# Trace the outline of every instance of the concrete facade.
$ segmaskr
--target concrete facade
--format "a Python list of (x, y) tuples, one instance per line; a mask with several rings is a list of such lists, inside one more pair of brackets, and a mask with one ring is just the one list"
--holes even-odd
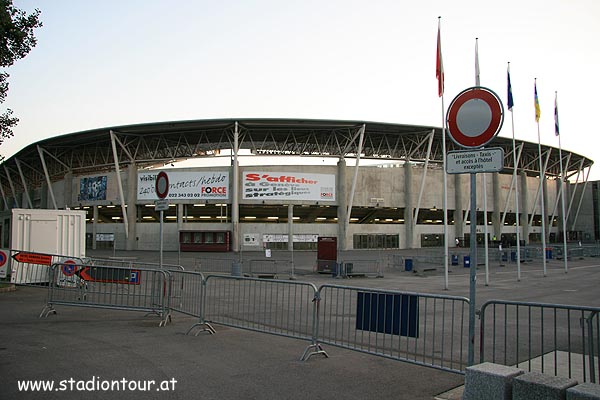
[[(230, 178), (227, 200), (204, 200), (206, 204), (224, 203), (227, 214), (221, 221), (214, 220), (191, 222), (185, 218), (184, 205), (190, 206), (199, 200), (188, 199), (171, 201), (176, 205), (176, 216), (164, 223), (164, 250), (177, 250), (180, 230), (224, 230), (235, 232), (234, 226), (239, 225), (239, 237), (254, 235), (259, 241), (249, 248), (243, 243), (239, 243), (239, 251), (261, 249), (264, 235), (313, 235), (337, 237), (339, 250), (353, 249), (356, 235), (395, 235), (399, 248), (417, 248), (427, 245), (425, 240), (443, 240), (443, 171), (437, 167), (430, 167), (425, 174), (423, 164), (405, 163), (383, 166), (359, 166), (355, 190), (351, 200), (355, 166), (347, 166), (345, 159), (340, 159), (337, 166), (294, 165), (290, 166), (239, 166), (240, 177), (247, 171), (276, 172), (296, 174), (324, 174), (336, 177), (335, 201), (289, 200), (266, 198), (250, 199), (243, 196), (244, 187), (241, 178), (235, 191)], [(120, 171), (127, 223), (123, 221), (118, 179), (114, 171), (92, 175), (80, 175), (66, 174), (63, 180), (34, 191), (33, 197), (41, 206), (42, 198), (47, 204), (52, 194), (59, 208), (83, 208), (89, 210), (88, 233), (96, 247), (95, 238), (97, 233), (114, 233), (116, 249), (137, 250), (157, 249), (159, 241), (159, 223), (142, 220), (141, 208), (153, 204), (151, 200), (138, 200), (137, 171), (134, 163)], [(512, 174), (488, 173), (485, 177), (487, 197), (484, 204), (482, 185), (483, 174), (478, 174), (477, 207), (480, 216), (487, 206), (488, 216), (488, 239), (499, 240), (516, 233), (515, 218), (515, 186), (520, 190), (521, 238), (527, 243), (538, 240), (541, 233), (539, 198), (539, 179), (521, 174), (514, 183)], [(470, 183), (466, 176), (456, 175), (448, 180), (447, 204), (450, 216), (447, 232), (450, 245), (455, 245), (455, 238), (462, 238), (470, 231), (463, 215), (468, 214)], [(276, 223), (247, 221), (231, 206), (237, 203), (241, 207), (258, 208), (273, 206), (285, 207), (284, 223)], [(547, 235), (559, 236), (561, 206), (555, 207), (559, 192), (559, 184), (547, 182), (544, 201), (548, 219), (556, 207), (555, 223), (547, 228)], [(106, 195), (104, 200), (81, 200), (82, 179), (106, 176)], [(314, 216), (318, 216), (318, 207), (334, 207), (337, 220), (330, 218), (325, 222), (294, 222), (302, 207), (315, 207)], [(577, 229), (585, 230), (586, 238), (594, 237), (593, 219), (588, 216), (592, 209), (592, 196), (586, 194), (583, 199)], [(222, 172), (234, 177), (234, 167), (171, 168), (166, 172)], [(568, 224), (570, 231), (580, 196), (575, 195)], [(477, 234), (483, 236), (484, 230), (483, 218), (478, 216)], [(118, 216), (103, 219), (100, 210)], [(352, 204), (351, 218), (348, 224), (347, 207)], [(376, 218), (379, 213), (386, 213), (386, 218)], [(359, 209), (362, 217), (353, 218)], [(235, 192), (238, 197), (236, 202), (232, 197)]]

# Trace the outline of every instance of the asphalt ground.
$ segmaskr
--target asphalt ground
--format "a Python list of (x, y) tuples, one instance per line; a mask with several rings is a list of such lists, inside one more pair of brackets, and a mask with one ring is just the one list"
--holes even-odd
[[(431, 399), (464, 383), (461, 375), (325, 345), (329, 358), (316, 356), (304, 362), (298, 360), (309, 342), (216, 325), (216, 335), (186, 336), (186, 332), (195, 319), (176, 314), (172, 324), (158, 328), (158, 318), (136, 312), (57, 306), (58, 314), (38, 319), (45, 302), (46, 289), (18, 287), (16, 291), (0, 293), (0, 399), (330, 399)], [(521, 280), (517, 280), (516, 265), (509, 263), (489, 266), (489, 285), (485, 286), (485, 268), (480, 264), (478, 271), (476, 302), (478, 306), (488, 299), (514, 300), (594, 306), (599, 306), (600, 260), (589, 258), (569, 261), (569, 271), (565, 274), (563, 260), (549, 260), (545, 277), (541, 262), (525, 263), (521, 265)], [(448, 289), (444, 288), (444, 273), (442, 268), (420, 272), (386, 269), (383, 278), (336, 279), (331, 276), (309, 273), (297, 276), (298, 280), (309, 281), (319, 285), (324, 283), (463, 296), (469, 296), (469, 268), (454, 266), (449, 270)], [(63, 391), (37, 392), (18, 392), (18, 381), (47, 380)], [(116, 254), (157, 263), (157, 252), (123, 252)], [(306, 260), (306, 267), (298, 270), (310, 272), (311, 252), (295, 255), (299, 266)], [(165, 253), (165, 262), (173, 262), (182, 257), (176, 253)], [(102, 390), (101, 381), (112, 381), (114, 390)], [(154, 381), (154, 386), (146, 385), (146, 391), (128, 389), (144, 387), (143, 381)], [(166, 391), (156, 390), (161, 383)]]

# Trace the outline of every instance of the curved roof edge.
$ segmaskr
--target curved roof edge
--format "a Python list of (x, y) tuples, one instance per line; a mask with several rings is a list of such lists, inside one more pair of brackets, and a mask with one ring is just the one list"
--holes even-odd
[[(60, 179), (68, 172), (80, 174), (115, 169), (113, 146), (120, 164), (135, 163), (142, 166), (177, 160), (214, 155), (219, 150), (232, 148), (237, 125), (240, 149), (248, 149), (254, 154), (291, 156), (353, 157), (357, 153), (361, 127), (366, 126), (361, 156), (367, 158), (421, 162), (426, 161), (439, 164), (443, 162), (442, 128), (436, 127), (352, 120), (305, 119), (297, 118), (226, 118), (145, 123), (107, 127), (71, 133), (44, 139), (27, 146), (3, 162), (0, 177), (3, 187), (8, 182), (36, 187), (46, 180), (46, 175), (52, 180)], [(517, 154), (521, 154), (517, 169), (529, 175), (539, 175), (539, 154), (538, 143), (516, 140)], [(567, 178), (579, 173), (592, 165), (592, 160), (562, 148), (562, 164)], [(542, 145), (542, 160), (550, 177), (559, 177), (561, 162), (558, 148)], [(511, 172), (514, 168), (512, 139), (497, 136), (487, 147), (502, 147), (505, 153), (504, 167), (506, 172)], [(446, 150), (462, 150), (453, 141), (446, 140)]]

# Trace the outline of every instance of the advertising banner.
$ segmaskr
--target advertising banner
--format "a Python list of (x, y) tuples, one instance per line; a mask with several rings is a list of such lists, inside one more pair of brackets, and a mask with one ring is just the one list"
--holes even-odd
[(95, 177), (86, 177), (80, 179), (80, 189), (78, 197), (78, 201), (87, 201), (106, 200), (107, 182), (107, 176), (99, 176)]
[[(206, 171), (202, 172), (196, 171), (165, 171), (168, 175), (169, 186), (167, 199), (172, 200), (229, 200), (229, 171)], [(158, 199), (155, 186), (155, 182), (159, 171), (146, 171), (138, 173), (137, 194), (137, 200), (154, 200)]]
[(335, 201), (335, 175), (325, 174), (317, 174), (286, 172), (258, 172), (250, 171), (243, 173), (243, 199), (254, 200), (273, 200), (277, 201), (286, 200), (295, 200), (324, 201), (331, 202)]

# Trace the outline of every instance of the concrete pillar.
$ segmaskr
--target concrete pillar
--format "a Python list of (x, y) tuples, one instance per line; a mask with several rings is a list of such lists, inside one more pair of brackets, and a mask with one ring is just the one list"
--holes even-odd
[[(455, 198), (454, 224), (455, 234), (455, 238), (463, 238), (464, 236), (463, 214), (462, 211), (464, 207), (463, 200), (462, 189), (461, 182), (462, 184), (461, 174), (454, 174), (455, 185), (454, 183), (455, 188), (454, 192)], [(449, 239), (450, 246), (454, 245), (455, 241), (450, 238)]]
[[(557, 234), (557, 240), (562, 243), (562, 239), (563, 231), (566, 235), (566, 230), (563, 225), (563, 209), (561, 201), (561, 187), (563, 183), (561, 179), (555, 179), (556, 187), (556, 192), (558, 197), (556, 205), (557, 207), (557, 225), (558, 229)], [(566, 199), (566, 192), (565, 194), (565, 201)], [(566, 211), (566, 205), (565, 207), (565, 213)]]
[(178, 231), (181, 230), (182, 230), (184, 221), (183, 215), (184, 217), (184, 204), (178, 203), (180, 204), (176, 204), (177, 210), (177, 223)]
[(413, 248), (414, 234), (413, 226), (414, 218), (413, 210), (414, 206), (412, 197), (413, 178), (413, 174), (412, 167), (408, 161), (404, 162), (405, 182), (404, 194), (405, 200), (405, 210), (404, 214), (405, 226), (405, 248)]
[[(64, 179), (64, 203), (62, 208), (66, 208), (71, 206), (72, 192), (72, 185), (73, 175), (70, 171), (65, 174)], [(60, 208), (60, 204), (57, 206)]]
[(346, 239), (348, 226), (345, 224), (348, 218), (347, 213), (347, 205), (346, 180), (346, 163), (344, 158), (340, 158), (337, 164), (338, 168), (337, 185), (337, 189), (338, 209), (337, 213), (338, 219), (338, 250), (347, 250), (347, 243)]
[(547, 185), (548, 180), (544, 179), (542, 183), (543, 189), (543, 195), (544, 209), (542, 214), (542, 218), (546, 218), (544, 220), (546, 223), (546, 241), (548, 242), (552, 226), (550, 221), (549, 223), (549, 216), (550, 216), (548, 212), (550, 206), (548, 200), (549, 199), (548, 194), (548, 183)]
[(137, 168), (135, 163), (130, 163), (127, 168), (127, 191), (126, 195), (128, 230), (128, 236), (126, 246), (126, 250), (137, 250), (137, 242), (136, 238), (137, 232), (136, 228), (137, 208)]
[(96, 238), (98, 222), (98, 206), (94, 204), (93, 209), (93, 213), (92, 234), (92, 249), (97, 249), (97, 243)]
[(49, 209), (48, 204), (48, 190), (49, 190), (48, 186), (46, 182), (41, 183), (40, 194), (40, 209)]
[(289, 203), (288, 208), (288, 251), (293, 251), (293, 205)]
[(529, 222), (529, 212), (528, 191), (527, 176), (525, 172), (521, 172), (519, 199), (519, 205), (521, 217), (520, 221), (522, 232), (521, 239), (524, 240), (526, 245), (530, 244), (529, 243), (529, 233), (530, 229)]
[[(492, 190), (493, 194), (493, 211), (492, 215), (493, 231), (493, 236), (496, 236), (497, 240), (501, 240), (502, 229), (501, 222), (501, 200), (500, 181), (498, 173), (492, 173), (492, 182), (493, 186)], [(489, 208), (489, 202), (488, 205)]]

